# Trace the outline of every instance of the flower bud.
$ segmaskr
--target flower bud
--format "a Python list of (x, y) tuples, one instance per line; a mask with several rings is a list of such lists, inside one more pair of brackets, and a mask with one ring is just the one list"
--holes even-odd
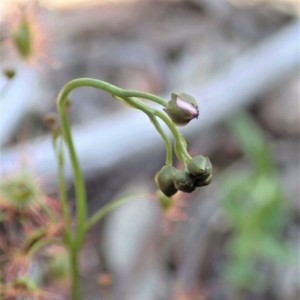
[(3, 75), (8, 79), (12, 79), (14, 78), (16, 74), (16, 70), (12, 68), (5, 68), (3, 71)]
[(13, 33), (13, 38), (14, 44), (18, 51), (21, 56), (26, 59), (32, 54), (32, 47), (33, 49), (32, 42), (32, 32), (28, 18), (24, 16), (21, 22), (18, 26)]
[(166, 196), (161, 190), (157, 190), (157, 196), (161, 207), (164, 211), (168, 210), (171, 206), (173, 202), (172, 198)]
[(189, 173), (185, 171), (178, 171), (175, 176), (174, 181), (175, 188), (183, 192), (190, 193), (194, 191), (195, 189), (194, 182), (195, 180), (193, 176)]
[(211, 174), (212, 170), (212, 165), (209, 159), (209, 158), (199, 155), (195, 157), (188, 163), (187, 168), (191, 175), (192, 174), (195, 178), (200, 179), (206, 178)]
[(44, 117), (44, 121), (45, 125), (46, 125), (51, 129), (52, 129), (57, 127), (59, 123), (58, 119), (58, 115), (55, 113), (47, 113)]
[(174, 185), (174, 177), (178, 170), (171, 165), (166, 165), (156, 174), (155, 179), (157, 185), (160, 189), (167, 197), (171, 197), (173, 195), (177, 192), (177, 190)]
[(47, 127), (52, 131), (53, 138), (55, 139), (61, 136), (61, 130), (59, 122), (59, 118), (57, 114), (55, 113), (47, 113), (44, 117), (44, 122)]
[(196, 101), (193, 97), (189, 95), (184, 93), (178, 94), (178, 95), (173, 93), (170, 100), (164, 110), (169, 116), (174, 123), (178, 126), (183, 126), (189, 123), (192, 119), (197, 118), (199, 114), (199, 110)]
[(195, 179), (195, 186), (198, 187), (206, 186), (210, 184), (212, 180), (212, 174), (213, 173), (209, 174), (207, 178), (201, 178)]

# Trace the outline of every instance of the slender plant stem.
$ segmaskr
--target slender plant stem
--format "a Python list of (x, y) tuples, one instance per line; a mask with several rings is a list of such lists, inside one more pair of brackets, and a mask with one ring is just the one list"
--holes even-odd
[(170, 118), (165, 114), (162, 112), (158, 110), (154, 110), (154, 114), (163, 120), (169, 128), (173, 135), (175, 140), (175, 147), (174, 147), (176, 155), (181, 162), (183, 163), (184, 167), (186, 167), (186, 161), (188, 161), (192, 159), (188, 152), (187, 153), (186, 145), (183, 143), (182, 138), (176, 127), (174, 125)]
[(158, 132), (161, 136), (165, 144), (166, 150), (166, 164), (172, 164), (173, 157), (172, 152), (172, 146), (170, 141), (168, 137), (160, 125), (156, 118), (154, 114), (154, 109), (150, 108), (144, 104), (144, 103), (137, 99), (133, 97), (128, 97), (124, 98), (116, 97), (118, 99), (122, 100), (129, 105), (142, 111), (147, 115), (155, 127)]
[(71, 219), (69, 210), (68, 205), (68, 201), (66, 191), (66, 187), (64, 173), (64, 163), (63, 144), (63, 140), (61, 139), (60, 149), (57, 144), (58, 138), (54, 137), (53, 138), (53, 143), (56, 156), (58, 163), (58, 168), (59, 190), (59, 196), (62, 208), (63, 217), (65, 222), (66, 222), (65, 227), (65, 234), (64, 239), (66, 239), (66, 243), (69, 244), (71, 243), (72, 234), (71, 229)]
[(149, 116), (149, 117), (156, 129), (160, 134), (162, 138), (164, 141), (166, 148), (166, 162), (165, 160), (166, 165), (171, 165), (173, 160), (172, 147), (172, 146), (168, 137), (164, 131), (155, 117), (156, 116)]
[[(108, 92), (114, 96), (117, 96), (122, 98), (131, 97), (139, 97), (153, 101), (163, 106), (166, 106), (166, 100), (151, 94), (137, 91), (126, 91), (110, 84), (99, 80), (87, 78), (83, 78), (79, 79), (76, 79), (69, 82), (64, 86), (58, 96), (57, 103), (58, 111), (60, 115), (63, 135), (67, 145), (73, 169), (74, 177), (74, 181), (77, 205), (77, 226), (76, 243), (81, 246), (85, 234), (84, 225), (87, 216), (86, 197), (86, 192), (82, 173), (80, 169), (79, 162), (77, 157), (72, 139), (70, 126), (68, 120), (66, 108), (67, 97), (70, 92), (74, 89), (81, 86), (88, 86), (98, 88)], [(145, 112), (148, 108), (146, 105), (143, 108)]]
[[(167, 115), (160, 111), (155, 109), (150, 108), (137, 99), (131, 97), (121, 98), (132, 106), (139, 109), (143, 111), (147, 114), (157, 130), (161, 135), (164, 141), (166, 146), (167, 154), (166, 164), (172, 164), (172, 154), (170, 142), (167, 136), (159, 124), (155, 117), (156, 116), (162, 119), (166, 124), (169, 128), (173, 135), (175, 140), (175, 152), (178, 158), (183, 164), (186, 168), (186, 162), (192, 159), (187, 151), (185, 143), (183, 143), (182, 137), (175, 126), (171, 120)], [(120, 97), (115, 97), (118, 98)]]
[(83, 241), (85, 233), (84, 230), (84, 226), (87, 214), (86, 193), (83, 176), (80, 168), (78, 159), (76, 154), (74, 145), (72, 139), (70, 127), (68, 120), (65, 103), (64, 104), (64, 99), (60, 98), (58, 109), (61, 117), (61, 124), (64, 137), (69, 151), (70, 159), (72, 164), (74, 176), (74, 182), (76, 197), (76, 202), (77, 206), (76, 209), (77, 217), (77, 221), (76, 244), (81, 245)]
[(60, 245), (65, 246), (65, 245), (62, 240), (54, 239), (43, 239), (38, 241), (30, 248), (30, 250), (28, 252), (28, 256), (31, 260), (32, 259), (36, 252), (47, 245), (52, 244)]
[(79, 266), (78, 262), (79, 258), (79, 250), (78, 246), (74, 244), (73, 247), (74, 248), (69, 248), (68, 254), (69, 254), (70, 271), (71, 275), (72, 287), (72, 300), (81, 300), (81, 295), (79, 271)]
[[(116, 98), (124, 101), (128, 104), (146, 113), (165, 142), (167, 154), (166, 163), (171, 165), (172, 161), (172, 146), (167, 136), (160, 126), (155, 116), (156, 115), (164, 121), (170, 129), (175, 139), (175, 150), (176, 154), (181, 160), (183, 164), (188, 157), (186, 154), (186, 149), (177, 130), (170, 119), (164, 114), (147, 106), (141, 101), (135, 97), (150, 100), (165, 107), (167, 105), (167, 101), (157, 96), (143, 92), (128, 90), (124, 90), (105, 82), (99, 80), (87, 78), (82, 78), (70, 81), (63, 87), (58, 96), (57, 101), (57, 108), (60, 116), (62, 132), (64, 140), (68, 149), (69, 154), (74, 176), (74, 184), (76, 196), (76, 208), (77, 220), (75, 237), (72, 239), (71, 232), (70, 216), (67, 207), (67, 199), (65, 191), (65, 186), (63, 170), (64, 161), (62, 148), (58, 153), (59, 167), (59, 182), (60, 196), (62, 204), (64, 217), (67, 223), (67, 238), (65, 241), (69, 254), (72, 285), (73, 300), (80, 300), (80, 292), (78, 262), (78, 256), (86, 231), (110, 211), (125, 200), (114, 201), (97, 212), (86, 224), (87, 216), (87, 210), (86, 191), (83, 177), (78, 160), (72, 138), (70, 125), (68, 120), (67, 105), (68, 94), (74, 89), (83, 86), (88, 86), (104, 90)], [(176, 146), (176, 145), (179, 145), (179, 151)]]
[(108, 203), (101, 208), (90, 217), (87, 221), (85, 227), (86, 232), (110, 212), (121, 205), (130, 200), (143, 196), (148, 196), (151, 194), (145, 193), (137, 193), (125, 196), (113, 200)]
[(130, 97), (135, 97), (150, 100), (159, 104), (166, 108), (167, 101), (160, 97), (148, 93), (132, 90), (125, 90), (103, 81), (89, 78), (80, 78), (71, 81), (66, 84), (63, 88), (58, 98), (58, 105), (61, 100), (67, 97), (70, 92), (74, 89), (81, 86), (87, 86), (97, 88), (105, 91), (111, 94), (111, 95), (123, 98)]

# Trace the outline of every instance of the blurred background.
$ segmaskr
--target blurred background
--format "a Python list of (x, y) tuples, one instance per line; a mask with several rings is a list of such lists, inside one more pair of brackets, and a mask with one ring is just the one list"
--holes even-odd
[[(296, 300), (300, 297), (299, 242), (300, 211), (299, 202), (299, 174), (300, 98), (299, 82), (300, 44), (299, 2), (292, 0), (67, 0), (6, 1), (0, 3), (1, 40), (0, 115), (0, 176), (3, 177), (24, 167), (33, 171), (42, 181), (47, 192), (56, 197), (56, 177), (57, 167), (49, 133), (43, 122), (45, 113), (56, 111), (55, 100), (61, 88), (70, 80), (81, 77), (91, 77), (103, 80), (126, 89), (146, 91), (169, 99), (172, 92), (187, 92), (197, 99), (200, 111), (199, 119), (180, 129), (186, 137), (191, 155), (209, 156), (214, 168), (213, 183), (190, 194), (177, 194), (170, 209), (164, 211), (153, 197), (138, 197), (121, 206), (91, 230), (81, 256), (81, 277), (85, 300), (170, 300), (229, 300), (233, 299)], [(109, 94), (92, 88), (81, 88), (71, 93), (70, 115), (76, 146), (86, 181), (90, 214), (117, 197), (137, 192), (155, 192), (154, 174), (163, 166), (165, 159), (164, 144), (150, 122), (143, 114), (115, 101)], [(16, 26), (25, 12), (28, 16), (28, 21), (32, 29), (32, 49), (19, 54), (11, 42), (10, 33)], [(70, 202), (74, 200), (71, 169), (68, 163), (66, 173)], [(62, 296), (64, 287), (56, 287), (57, 299), (69, 299)], [(10, 80), (4, 70), (17, 70)]]

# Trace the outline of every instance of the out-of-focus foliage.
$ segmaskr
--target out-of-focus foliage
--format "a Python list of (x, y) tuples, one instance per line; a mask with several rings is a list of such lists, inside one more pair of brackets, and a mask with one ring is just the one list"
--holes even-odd
[(281, 185), (271, 153), (262, 131), (250, 115), (241, 113), (230, 120), (228, 124), (238, 143), (243, 152), (250, 162), (251, 168), (242, 172), (238, 171), (230, 176), (225, 182), (223, 190), (222, 205), (232, 230), (232, 234), (227, 245), (228, 262), (226, 268), (225, 277), (234, 289), (263, 290), (268, 280), (263, 270), (273, 264), (291, 262), (292, 252), (282, 235), (287, 219), (288, 211)]

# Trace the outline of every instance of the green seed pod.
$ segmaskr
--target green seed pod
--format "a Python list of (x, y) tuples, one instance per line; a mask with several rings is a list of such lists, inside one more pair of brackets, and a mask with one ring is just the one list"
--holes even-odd
[(212, 172), (208, 177), (203, 179), (204, 178), (199, 179), (195, 179), (195, 186), (198, 187), (206, 186), (210, 184), (212, 180), (213, 174), (212, 176)]
[(161, 207), (164, 211), (168, 210), (171, 206), (173, 202), (173, 199), (169, 197), (166, 196), (161, 190), (157, 190), (157, 196)]
[(174, 184), (177, 189), (183, 192), (190, 193), (194, 191), (195, 189), (194, 182), (195, 180), (193, 176), (189, 173), (185, 171), (178, 171), (175, 176), (174, 180)]
[(16, 70), (12, 68), (5, 68), (3, 71), (3, 75), (8, 79), (12, 79), (14, 78), (16, 74)]
[(167, 197), (171, 197), (173, 195), (177, 192), (177, 190), (174, 185), (174, 180), (175, 174), (179, 171), (171, 165), (166, 165), (156, 174), (155, 179), (157, 185), (160, 189)]
[(195, 157), (188, 163), (187, 168), (188, 170), (195, 178), (200, 179), (206, 178), (211, 174), (212, 170), (212, 165), (209, 159), (200, 155)]
[(189, 123), (192, 119), (197, 118), (199, 114), (199, 110), (196, 101), (193, 97), (189, 95), (184, 93), (178, 94), (178, 95), (173, 93), (171, 96), (171, 100), (168, 103), (164, 110), (169, 116), (176, 126), (183, 126)]

